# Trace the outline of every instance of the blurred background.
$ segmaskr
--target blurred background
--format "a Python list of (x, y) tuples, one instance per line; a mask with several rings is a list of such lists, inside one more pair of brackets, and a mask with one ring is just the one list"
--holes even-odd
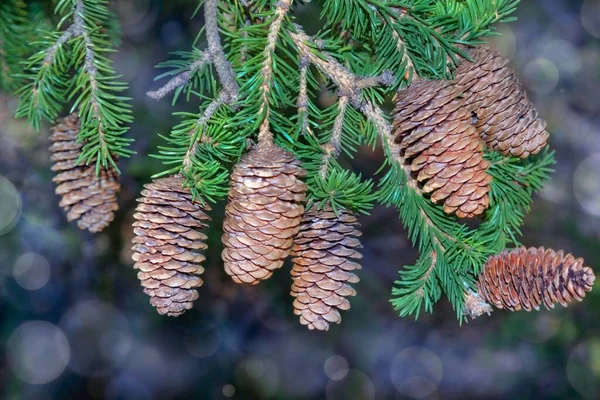
[[(600, 399), (600, 290), (590, 293), (583, 303), (551, 311), (513, 313), (498, 311), (460, 327), (447, 301), (441, 301), (433, 315), (422, 315), (418, 321), (399, 318), (389, 304), (390, 289), (402, 265), (414, 263), (416, 256), (394, 210), (378, 208), (362, 219), (364, 235), (364, 265), (350, 311), (343, 314), (343, 322), (326, 333), (308, 332), (292, 313), (289, 273), (281, 269), (272, 279), (256, 287), (237, 286), (222, 272), (220, 234), (222, 204), (214, 212), (204, 284), (194, 308), (176, 320), (157, 315), (139, 286), (131, 261), (132, 215), (140, 188), (162, 165), (147, 157), (161, 142), (156, 133), (166, 133), (178, 121), (168, 100), (157, 102), (146, 97), (144, 92), (156, 88), (154, 64), (167, 59), (169, 52), (188, 48), (202, 24), (201, 17), (190, 21), (195, 1), (123, 0), (113, 2), (125, 33), (122, 48), (115, 56), (116, 68), (129, 83), (137, 121), (130, 131), (138, 156), (121, 161), (123, 188), (117, 220), (104, 233), (92, 236), (67, 223), (57, 203), (49, 167), (48, 130), (37, 133), (12, 117), (16, 100), (0, 96), (0, 394), (2, 399), (318, 399), (337, 400), (410, 399)], [(600, 271), (600, 0), (527, 0), (520, 5), (517, 22), (498, 28), (504, 34), (492, 43), (511, 59), (535, 104), (547, 120), (558, 162), (552, 181), (538, 197), (523, 229), (525, 245), (560, 248), (585, 258), (587, 264)], [(355, 160), (357, 170), (373, 171), (382, 155), (362, 151)], [(297, 12), (310, 13), (309, 7)], [(197, 107), (183, 104), (176, 108)]]

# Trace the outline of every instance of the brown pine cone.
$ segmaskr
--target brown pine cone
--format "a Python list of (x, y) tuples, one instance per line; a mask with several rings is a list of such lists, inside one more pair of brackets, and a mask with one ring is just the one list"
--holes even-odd
[(458, 88), (463, 94), (467, 105), (476, 120), (475, 124), (481, 136), (489, 148), (496, 150), (505, 155), (524, 158), (537, 153), (547, 144), (548, 134), (545, 121), (539, 117), (537, 112), (533, 105), (527, 97), (526, 92), (517, 78), (514, 71), (507, 65), (509, 61), (501, 56), (498, 52), (485, 48), (476, 48), (469, 53), (474, 62), (465, 61), (457, 68), (455, 81)]
[(313, 207), (303, 217), (300, 230), (294, 241), (292, 279), (291, 295), (295, 297), (294, 304), (294, 314), (299, 315), (301, 324), (307, 325), (309, 329), (329, 330), (329, 323), (341, 323), (340, 310), (349, 310), (350, 304), (346, 297), (356, 295), (355, 290), (348, 284), (358, 282), (359, 278), (352, 272), (362, 267), (355, 261), (363, 257), (357, 250), (362, 247), (359, 238), (361, 234), (356, 217), (349, 211), (341, 209), (338, 217), (329, 206), (320, 211)]
[(457, 97), (454, 85), (449, 81), (421, 81), (398, 93), (393, 125), (395, 140), (401, 148), (401, 156), (410, 168), (419, 186), (425, 194), (430, 194), (434, 203), (444, 202), (444, 211), (449, 214), (455, 213), (459, 218), (469, 218), (482, 214), (489, 206), (489, 196), (491, 177), (488, 173), (489, 164), (483, 157), (483, 146), (475, 128), (471, 125), (472, 119), (461, 98)]
[(51, 170), (57, 172), (53, 180), (57, 185), (55, 193), (61, 197), (59, 204), (65, 211), (69, 221), (77, 220), (77, 224), (80, 229), (98, 233), (108, 226), (115, 216), (114, 212), (118, 209), (117, 198), (116, 194), (120, 191), (120, 184), (115, 170), (101, 168), (97, 176), (95, 169), (95, 161), (90, 165), (77, 164), (77, 160), (81, 153), (84, 144), (77, 141), (77, 135), (80, 129), (80, 119), (75, 113), (61, 119), (52, 129), (52, 133), (50, 138), (53, 143), (50, 147), (52, 165)]
[(489, 259), (480, 275), (477, 285), (479, 296), (485, 301), (498, 308), (514, 311), (538, 309), (542, 303), (548, 309), (554, 308), (554, 303), (558, 303), (565, 307), (573, 300), (582, 301), (586, 293), (592, 290), (595, 276), (591, 268), (584, 266), (584, 261), (581, 257), (576, 259), (573, 255), (542, 248), (520, 248), (505, 251)]
[(133, 223), (135, 237), (132, 241), (134, 253), (133, 258), (135, 262), (134, 268), (139, 270), (138, 276), (145, 293), (150, 296), (150, 302), (161, 315), (178, 316), (192, 308), (192, 302), (199, 297), (195, 288), (201, 286), (203, 282), (200, 276), (205, 270), (200, 264), (206, 258), (197, 251), (206, 249), (206, 235), (197, 230), (207, 228), (208, 217), (205, 212), (211, 208), (193, 200), (190, 191), (183, 186), (184, 178), (180, 175), (157, 179), (145, 186), (134, 217), (137, 221)]
[(306, 175), (294, 155), (273, 144), (260, 144), (245, 156), (235, 168), (231, 176), (229, 200), (225, 210), (224, 231), (222, 239), (224, 247), (222, 254), (225, 270), (235, 282), (254, 284), (271, 276), (274, 270), (280, 268), (292, 249), (293, 237), (297, 234), (304, 209), (303, 203), (305, 199), (306, 186), (299, 178)]

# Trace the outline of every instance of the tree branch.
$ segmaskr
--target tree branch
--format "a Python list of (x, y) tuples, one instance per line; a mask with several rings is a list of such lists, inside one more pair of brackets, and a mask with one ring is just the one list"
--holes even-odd
[(349, 99), (347, 96), (341, 96), (338, 101), (338, 114), (336, 117), (332, 131), (332, 135), (330, 141), (322, 146), (322, 149), (324, 153), (321, 163), (321, 168), (320, 173), (322, 178), (325, 179), (327, 175), (327, 171), (332, 158), (338, 158), (340, 151), (341, 138), (343, 131), (343, 126)]
[(156, 100), (160, 100), (178, 88), (187, 85), (195, 72), (202, 69), (205, 65), (211, 61), (211, 55), (207, 52), (202, 52), (199, 59), (191, 64), (187, 70), (177, 75), (171, 79), (164, 85), (160, 88), (154, 91), (148, 91), (146, 95)]
[(301, 57), (299, 64), (300, 69), (299, 88), (299, 92), (296, 104), (301, 126), (300, 130), (300, 134), (304, 135), (310, 132), (309, 122), (308, 107), (309, 102), (308, 97), (308, 70), (310, 63), (305, 57)]
[(260, 90), (261, 90), (262, 103), (259, 111), (259, 115), (264, 115), (264, 119), (259, 129), (259, 133), (258, 137), (259, 143), (270, 143), (273, 139), (270, 129), (269, 120), (270, 107), (269, 96), (271, 89), (271, 85), (273, 77), (273, 56), (283, 20), (289, 11), (293, 0), (281, 0), (276, 5), (275, 13), (275, 18), (270, 26), (267, 38), (267, 44), (264, 51), (265, 58), (261, 72), (263, 80)]
[[(206, 108), (203, 113), (197, 121), (196, 125), (204, 132), (205, 127), (209, 120), (223, 104), (230, 105), (234, 104), (237, 100), (239, 96), (239, 87), (235, 79), (235, 74), (231, 64), (226, 60), (224, 52), (221, 45), (218, 28), (218, 0), (205, 0), (205, 24), (208, 47), (206, 54), (207, 61), (211, 61), (215, 66), (216, 71), (222, 87), (217, 97)], [(204, 140), (204, 136), (202, 132), (199, 137), (192, 143), (182, 161), (184, 169), (190, 168), (192, 164), (192, 158), (196, 152), (199, 144)], [(190, 137), (196, 129), (189, 131)]]

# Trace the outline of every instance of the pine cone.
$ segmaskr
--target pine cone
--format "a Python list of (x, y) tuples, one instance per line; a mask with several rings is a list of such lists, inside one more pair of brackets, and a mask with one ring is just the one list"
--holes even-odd
[(358, 238), (361, 234), (356, 217), (349, 211), (341, 210), (338, 217), (329, 206), (320, 211), (313, 207), (303, 217), (300, 230), (294, 241), (292, 279), (291, 295), (295, 297), (294, 304), (294, 313), (300, 316), (300, 324), (307, 325), (309, 329), (329, 330), (329, 323), (341, 323), (340, 310), (349, 310), (350, 304), (346, 297), (356, 295), (355, 290), (348, 284), (359, 282), (358, 278), (352, 271), (362, 268), (355, 260), (363, 258), (357, 249), (362, 247)]
[(548, 134), (545, 121), (539, 117), (537, 112), (533, 105), (527, 97), (526, 92), (517, 78), (514, 71), (506, 65), (510, 62), (501, 56), (498, 52), (484, 48), (477, 48), (470, 52), (473, 62), (465, 61), (457, 68), (455, 81), (458, 88), (464, 95), (467, 106), (476, 119), (475, 125), (488, 147), (498, 151), (505, 155), (524, 158), (537, 153), (547, 144)]
[(209, 218), (204, 211), (211, 209), (193, 200), (190, 191), (183, 186), (184, 179), (180, 174), (155, 180), (145, 186), (134, 217), (137, 221), (133, 224), (136, 237), (132, 240), (134, 253), (135, 269), (139, 269), (138, 276), (146, 294), (150, 296), (150, 302), (161, 315), (178, 316), (192, 308), (192, 302), (199, 296), (195, 288), (201, 286), (203, 282), (200, 276), (205, 270), (200, 264), (206, 258), (196, 251), (206, 249), (206, 235), (196, 230), (206, 228)]
[(54, 192), (62, 198), (59, 204), (65, 211), (69, 221), (77, 220), (77, 224), (80, 229), (98, 233), (108, 226), (115, 216), (114, 212), (118, 209), (116, 193), (120, 191), (120, 184), (117, 175), (114, 170), (101, 168), (97, 176), (95, 169), (95, 161), (90, 165), (77, 164), (77, 160), (82, 151), (83, 143), (77, 141), (77, 135), (80, 129), (80, 121), (77, 114), (72, 114), (61, 119), (57, 125), (52, 128), (52, 134), (50, 138), (53, 143), (50, 147), (52, 165), (51, 170), (58, 173), (53, 179), (57, 186)]
[(551, 249), (538, 248), (519, 248), (504, 252), (490, 258), (481, 274), (477, 285), (479, 294), (485, 301), (498, 308), (502, 308), (512, 311), (539, 309), (542, 302), (547, 309), (553, 309), (556, 302), (565, 307), (574, 299), (581, 301), (587, 292), (591, 291), (595, 278), (593, 271), (588, 267), (584, 267), (584, 262), (582, 258), (575, 259), (570, 253), (566, 255), (561, 251), (556, 252)]
[(410, 168), (424, 193), (431, 195), (431, 199), (435, 204), (443, 201), (445, 213), (454, 213), (461, 218), (469, 218), (482, 214), (489, 206), (489, 196), (491, 177), (487, 172), (489, 165), (483, 157), (483, 145), (475, 129), (471, 124), (471, 116), (465, 107), (462, 98), (457, 97), (454, 85), (449, 81), (421, 81), (398, 93), (393, 125), (395, 140), (401, 148), (401, 156)]
[(225, 210), (224, 231), (222, 239), (224, 247), (222, 254), (225, 270), (235, 282), (254, 284), (271, 276), (273, 271), (281, 267), (285, 258), (289, 255), (293, 242), (293, 237), (297, 234), (304, 209), (303, 203), (305, 199), (306, 185), (298, 178), (306, 175), (292, 153), (288, 152), (273, 144), (260, 144), (245, 156), (235, 168), (231, 176), (229, 200)]

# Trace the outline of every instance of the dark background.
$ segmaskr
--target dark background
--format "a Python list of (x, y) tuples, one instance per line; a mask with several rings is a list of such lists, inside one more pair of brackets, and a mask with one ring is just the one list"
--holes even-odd
[[(131, 131), (138, 155), (121, 163), (123, 186), (117, 219), (105, 233), (92, 236), (67, 223), (57, 203), (49, 169), (47, 129), (38, 134), (10, 117), (16, 105), (14, 99), (0, 97), (0, 393), (3, 399), (223, 399), (505, 399), (561, 399), (600, 398), (600, 291), (590, 293), (583, 303), (564, 309), (526, 313), (496, 312), (460, 327), (447, 301), (441, 301), (433, 315), (424, 315), (417, 321), (399, 318), (388, 303), (391, 286), (402, 265), (414, 263), (417, 253), (412, 248), (394, 210), (378, 208), (361, 220), (364, 232), (364, 261), (351, 311), (343, 313), (343, 322), (326, 333), (309, 332), (296, 321), (288, 294), (291, 281), (286, 267), (258, 287), (236, 286), (222, 270), (220, 255), (221, 204), (214, 212), (204, 284), (194, 308), (176, 320), (156, 315), (139, 286), (131, 261), (132, 214), (141, 185), (162, 168), (158, 162), (145, 156), (161, 143), (156, 133), (166, 133), (177, 121), (168, 100), (157, 102), (143, 95), (154, 87), (155, 64), (168, 58), (168, 52), (187, 48), (202, 24), (201, 17), (190, 22), (194, 1), (123, 0), (114, 2), (124, 30), (124, 43), (115, 58), (117, 69), (130, 84), (136, 119)], [(538, 197), (523, 229), (525, 245), (558, 247), (583, 257), (599, 272), (600, 268), (600, 1), (532, 0), (522, 2), (516, 23), (498, 28), (505, 35), (493, 42), (513, 63), (541, 114), (547, 119), (558, 163), (552, 181)], [(355, 159), (355, 168), (372, 172), (382, 156), (363, 151)], [(196, 105), (180, 104), (177, 109), (196, 109)]]

